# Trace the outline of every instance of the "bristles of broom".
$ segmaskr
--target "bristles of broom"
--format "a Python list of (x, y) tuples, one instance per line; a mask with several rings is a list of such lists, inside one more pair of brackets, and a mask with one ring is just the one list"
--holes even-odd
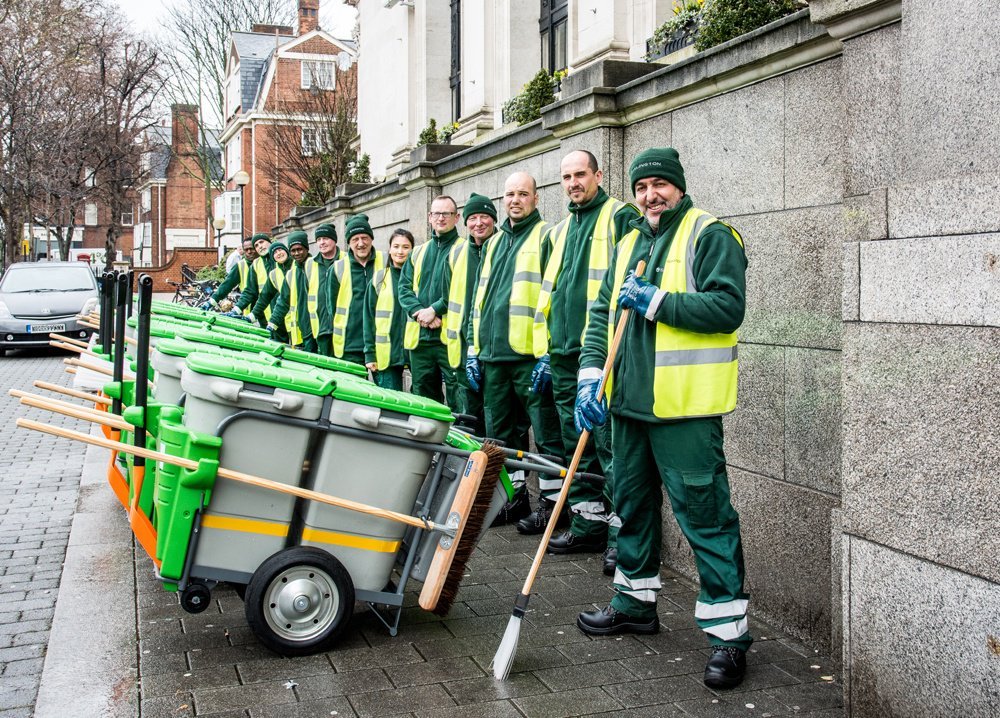
[(480, 450), (487, 455), (487, 463), (460, 540), (456, 544), (454, 557), (433, 613), (442, 617), (447, 615), (455, 599), (468, 562), (477, 544), (485, 522), (499, 476), (500, 471), (506, 459), (506, 455), (502, 448), (494, 442), (485, 441)]

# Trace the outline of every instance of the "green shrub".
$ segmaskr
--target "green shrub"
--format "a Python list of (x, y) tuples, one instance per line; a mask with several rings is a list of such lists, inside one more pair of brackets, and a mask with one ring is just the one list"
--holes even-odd
[(354, 166), (350, 176), (350, 181), (356, 183), (371, 183), (370, 162), (370, 157), (366, 152), (359, 157)]
[(558, 71), (551, 75), (545, 69), (541, 69), (523, 88), (521, 92), (506, 102), (503, 107), (504, 122), (517, 122), (520, 126), (529, 123), (539, 118), (541, 113), (541, 108), (554, 102), (556, 98), (555, 94), (560, 82), (566, 75), (566, 71)]
[(429, 120), (428, 124), (420, 133), (417, 140), (417, 146), (439, 143), (439, 139), (436, 120), (433, 118)]
[(698, 51), (710, 48), (747, 33), (797, 11), (805, 5), (799, 0), (710, 0), (702, 10), (701, 25), (695, 44)]
[(650, 51), (645, 54), (645, 60), (651, 61), (659, 57), (659, 53), (666, 44), (673, 38), (674, 34), (680, 31), (687, 31), (689, 37), (697, 32), (705, 0), (685, 0), (682, 5), (674, 5), (672, 17), (665, 22), (655, 30), (653, 35), (649, 40)]
[(221, 282), (226, 278), (225, 262), (223, 261), (218, 264), (205, 266), (199, 269), (196, 273), (197, 280), (202, 281), (208, 280)]

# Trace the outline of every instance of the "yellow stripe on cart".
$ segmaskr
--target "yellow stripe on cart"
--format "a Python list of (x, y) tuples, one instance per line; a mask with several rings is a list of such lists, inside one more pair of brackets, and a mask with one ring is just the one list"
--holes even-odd
[(288, 535), (289, 528), (287, 524), (243, 518), (225, 517), (217, 515), (205, 514), (202, 519), (202, 528), (208, 528), (259, 534), (280, 537), (284, 537)]
[(303, 540), (312, 542), (329, 544), (378, 552), (393, 553), (398, 552), (401, 542), (397, 540), (385, 540), (311, 528), (305, 527), (302, 533)]

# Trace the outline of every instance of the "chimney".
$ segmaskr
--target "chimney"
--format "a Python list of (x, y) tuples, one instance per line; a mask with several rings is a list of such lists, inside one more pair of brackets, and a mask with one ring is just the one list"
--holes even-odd
[(298, 37), (319, 28), (318, 19), (319, 0), (298, 0)]
[(184, 155), (193, 154), (197, 151), (199, 143), (198, 113), (199, 109), (197, 105), (189, 104), (175, 104), (171, 105), (172, 121), (171, 145), (175, 153)]
[(270, 24), (256, 23), (251, 26), (251, 33), (264, 34), (277, 34), (283, 36), (293, 36), (294, 32), (292, 28), (287, 26)]

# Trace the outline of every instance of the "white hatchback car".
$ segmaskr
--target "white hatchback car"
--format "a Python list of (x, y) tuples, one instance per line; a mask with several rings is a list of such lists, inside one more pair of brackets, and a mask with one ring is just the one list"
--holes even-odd
[(79, 262), (42, 262), (17, 263), (10, 266), (0, 279), (0, 356), (4, 355), (8, 349), (33, 346), (48, 346), (50, 331), (84, 339), (88, 338), (93, 330), (78, 324), (77, 315), (89, 313), (98, 306), (98, 289), (96, 279), (89, 265)]

